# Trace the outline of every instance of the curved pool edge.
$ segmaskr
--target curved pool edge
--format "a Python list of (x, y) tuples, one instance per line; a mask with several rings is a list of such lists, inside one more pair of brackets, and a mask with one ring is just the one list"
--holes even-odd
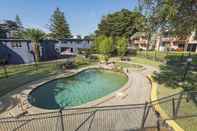
[[(55, 78), (50, 79), (46, 81), (43, 81), (35, 85), (32, 85), (33, 89), (32, 87), (31, 90), (26, 91), (26, 98), (25, 100), (28, 106), (29, 105), (31, 107), (28, 111), (30, 110), (30, 113), (35, 114), (33, 113), (48, 112), (52, 112), (60, 110), (61, 109), (46, 109), (38, 107), (37, 107), (33, 105), (29, 102), (28, 97), (31, 93), (32, 92), (41, 86), (51, 81), (53, 81), (59, 79), (70, 77), (86, 70), (91, 69), (97, 68), (100, 69), (111, 70), (100, 65), (96, 65), (94, 66), (89, 66), (82, 68), (81, 68), (77, 70), (73, 70), (76, 71), (70, 74), (66, 74), (64, 73), (54, 77)], [(65, 109), (73, 108), (84, 107), (93, 107), (98, 106), (102, 103), (104, 103), (113, 98), (117, 96), (116, 95), (117, 93), (126, 91), (127, 88), (128, 90), (128, 86), (129, 80), (130, 82), (129, 76), (126, 72), (126, 70), (125, 69), (122, 73), (126, 76), (128, 80), (127, 81), (124, 85), (117, 90), (107, 95), (92, 101), (90, 101), (84, 104), (77, 106), (66, 108)]]
[[(96, 100), (91, 101), (85, 104), (83, 104), (79, 106), (75, 106), (74, 108), (78, 108), (81, 107), (79, 108), (83, 107), (81, 108), (86, 107), (97, 107), (101, 106), (101, 105), (106, 103), (113, 99), (118, 97), (118, 94), (122, 93), (120, 94), (122, 94), (128, 90), (129, 88), (129, 87), (131, 80), (129, 76), (126, 72), (125, 70), (124, 72), (121, 73), (124, 73), (128, 80), (127, 81), (122, 87), (119, 87), (121, 88), (117, 90), (112, 92), (113, 93), (111, 93)], [(123, 97), (125, 97), (124, 95)]]

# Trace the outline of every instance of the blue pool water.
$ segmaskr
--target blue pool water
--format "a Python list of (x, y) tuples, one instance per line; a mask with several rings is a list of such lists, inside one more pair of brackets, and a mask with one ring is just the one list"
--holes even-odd
[(83, 71), (73, 76), (56, 80), (51, 81), (43, 85), (42, 85), (34, 90), (29, 94), (29, 102), (33, 105), (40, 108), (49, 109), (58, 109), (64, 107), (69, 107), (78, 106), (97, 99), (107, 95), (117, 90), (123, 86), (127, 81), (127, 77), (124, 74), (110, 71), (101, 69), (90, 69)]

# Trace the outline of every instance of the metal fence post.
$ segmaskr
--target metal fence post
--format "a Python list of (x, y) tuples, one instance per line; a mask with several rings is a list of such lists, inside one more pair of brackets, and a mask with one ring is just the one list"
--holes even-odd
[(175, 109), (175, 118), (178, 114), (178, 113), (180, 106), (183, 94), (183, 92), (182, 92), (179, 97), (178, 100), (177, 105)]
[(97, 110), (95, 110), (94, 114), (89, 125), (88, 131), (90, 131), (93, 123), (93, 121), (95, 117)]
[(145, 122), (147, 118), (149, 111), (150, 107), (148, 107), (148, 102), (146, 102), (144, 107), (144, 111), (142, 119), (141, 130), (143, 131), (144, 129)]
[(37, 61), (34, 63), (36, 71), (38, 71), (38, 62)]
[(156, 111), (155, 114), (156, 112), (157, 120), (157, 131), (160, 131), (160, 126), (161, 128), (160, 123), (160, 113)]
[(92, 111), (92, 115), (91, 113), (79, 126), (75, 129), (75, 131), (79, 131), (80, 128), (92, 117), (93, 117), (90, 123), (88, 130), (90, 130), (92, 125), (93, 120), (96, 112), (98, 111), (96, 109), (93, 113)]
[(175, 100), (173, 96), (172, 101), (172, 115), (174, 119), (175, 117)]
[(5, 65), (3, 65), (4, 74), (7, 79), (8, 77), (8, 73), (7, 69)]
[(60, 109), (59, 113), (60, 111), (60, 115), (61, 127), (61, 131), (64, 131), (64, 125), (63, 116), (62, 109)]

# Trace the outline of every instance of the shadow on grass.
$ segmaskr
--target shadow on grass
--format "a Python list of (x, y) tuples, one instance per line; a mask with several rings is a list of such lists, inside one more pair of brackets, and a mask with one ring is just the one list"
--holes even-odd
[(163, 84), (167, 86), (168, 87), (174, 88), (181, 87), (186, 91), (195, 90), (197, 90), (197, 64), (195, 64), (196, 59), (197, 60), (196, 58), (189, 67), (188, 71), (186, 76), (184, 80), (184, 77), (185, 71), (187, 67), (187, 64), (186, 59), (189, 57), (183, 56), (185, 57), (181, 56), (168, 55), (170, 56), (166, 56), (166, 64), (160, 65), (160, 72), (155, 72), (154, 74), (154, 78), (159, 84)]
[[(17, 99), (10, 97), (12, 96), (7, 96), (5, 100), (3, 97), (1, 96), (3, 96), (10, 92), (14, 90), (16, 90), (17, 91), (13, 92), (13, 96), (14, 95), (21, 93), (17, 90), (16, 89), (34, 81), (39, 81), (37, 80), (43, 79), (52, 75), (55, 75), (55, 73), (53, 73), (49, 70), (44, 70), (42, 71), (38, 71), (32, 72), (26, 71), (28, 72), (18, 73), (18, 74), (7, 78), (1, 79), (0, 80), (1, 85), (0, 90), (0, 97), (2, 97), (2, 102), (7, 104), (3, 104), (6, 105), (0, 112), (4, 112), (6, 109), (6, 111), (13, 108), (17, 105), (18, 102)], [(26, 88), (28, 88), (27, 86)], [(8, 102), (5, 102), (6, 101)]]
[(18, 102), (18, 99), (15, 99), (11, 97), (9, 97), (5, 99), (1, 99), (1, 101), (3, 104), (3, 105), (0, 109), (0, 113), (5, 112), (3, 111), (8, 111), (16, 106)]
[(56, 75), (56, 73), (59, 71), (52, 68), (42, 68), (44, 69), (34, 70), (30, 70), (32, 69), (22, 72), (20, 72), (7, 78), (4, 78), (0, 79), (1, 86), (0, 89), (0, 96), (2, 96), (11, 91), (28, 83), (30, 83), (34, 81), (37, 81), (44, 78), (49, 76)]

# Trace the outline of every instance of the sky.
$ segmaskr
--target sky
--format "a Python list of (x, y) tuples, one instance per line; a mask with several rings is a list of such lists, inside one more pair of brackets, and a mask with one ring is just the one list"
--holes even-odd
[(96, 29), (98, 24), (103, 16), (109, 13), (110, 13), (121, 10), (121, 9), (125, 8), (130, 10), (134, 9), (137, 4), (137, 0), (1, 0), (0, 7), (0, 20), (14, 20), (17, 13), (20, 17), (22, 22), (25, 27), (30, 27), (39, 28), (45, 31), (48, 31), (48, 26), (50, 22), (50, 18), (53, 12), (57, 7), (61, 9), (60, 10), (64, 12), (66, 19), (70, 26), (70, 29), (73, 35), (80, 35), (84, 36), (94, 32)]

